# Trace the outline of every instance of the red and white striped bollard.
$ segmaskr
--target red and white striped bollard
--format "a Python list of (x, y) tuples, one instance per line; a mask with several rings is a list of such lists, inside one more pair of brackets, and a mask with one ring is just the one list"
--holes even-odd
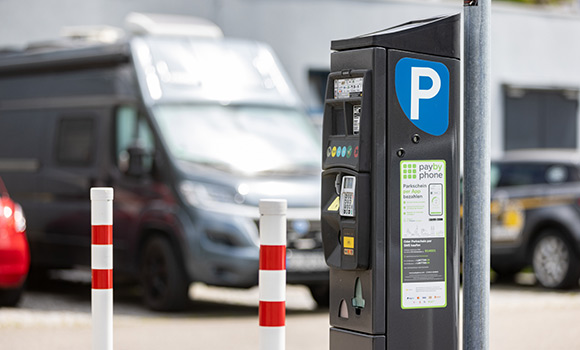
[(92, 256), (91, 260), (92, 274), (92, 350), (113, 350), (113, 344), (113, 232), (112, 228), (113, 222), (113, 202), (114, 192), (112, 188), (91, 188), (90, 194), (91, 200), (91, 216)]
[(286, 276), (286, 222), (287, 200), (261, 200), (259, 204), (260, 220), (259, 226), (260, 232), (259, 292), (259, 317), (260, 331), (259, 350), (285, 350), (285, 326)]

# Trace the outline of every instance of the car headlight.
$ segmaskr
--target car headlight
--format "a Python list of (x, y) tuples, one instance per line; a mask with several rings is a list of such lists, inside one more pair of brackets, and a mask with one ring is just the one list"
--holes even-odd
[(229, 188), (221, 186), (191, 181), (183, 181), (180, 186), (180, 191), (185, 200), (191, 205), (196, 207), (203, 208), (212, 207), (220, 204), (227, 203), (233, 204), (237, 202), (235, 199), (236, 197), (236, 192)]

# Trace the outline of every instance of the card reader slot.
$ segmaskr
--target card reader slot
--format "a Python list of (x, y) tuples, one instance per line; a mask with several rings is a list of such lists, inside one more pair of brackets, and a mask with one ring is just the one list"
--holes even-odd
[[(370, 227), (370, 174), (356, 172), (348, 169), (340, 168), (325, 170), (322, 177), (322, 211), (321, 220), (324, 250), (326, 261), (329, 266), (346, 270), (366, 270), (369, 266)], [(340, 181), (340, 193), (337, 193), (337, 181)], [(344, 194), (348, 194), (347, 199)]]

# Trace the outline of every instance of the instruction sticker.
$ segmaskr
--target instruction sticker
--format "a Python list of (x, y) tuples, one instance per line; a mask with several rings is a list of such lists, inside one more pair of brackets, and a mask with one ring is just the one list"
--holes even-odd
[(363, 80), (364, 78), (360, 77), (358, 78), (338, 79), (334, 81), (334, 98), (337, 99), (358, 97), (362, 96)]
[(442, 308), (447, 306), (446, 225), (446, 164), (444, 160), (423, 160), (419, 161), (401, 161), (400, 167), (401, 249), (401, 308), (406, 309), (429, 308)]

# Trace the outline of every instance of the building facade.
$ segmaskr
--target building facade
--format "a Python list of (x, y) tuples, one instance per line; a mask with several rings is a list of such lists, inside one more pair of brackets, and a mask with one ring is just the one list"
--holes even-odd
[[(217, 23), (227, 36), (248, 38), (266, 42), (274, 48), (310, 111), (315, 114), (320, 110), (323, 100), (322, 91), (329, 68), (330, 40), (347, 38), (379, 30), (415, 19), (462, 12), (462, 2), (438, 1), (423, 2), (405, 1), (365, 0), (167, 0), (161, 2), (153, 0), (118, 1), (114, 0), (2, 0), (0, 4), (0, 46), (20, 47), (29, 42), (57, 39), (63, 26), (96, 25), (123, 26), (123, 19), (130, 11), (180, 14), (204, 17)], [(580, 148), (580, 130), (578, 101), (580, 88), (580, 16), (577, 8), (544, 8), (494, 2), (492, 9), (491, 77), (492, 87), (492, 157), (498, 157), (506, 150), (522, 148)]]

